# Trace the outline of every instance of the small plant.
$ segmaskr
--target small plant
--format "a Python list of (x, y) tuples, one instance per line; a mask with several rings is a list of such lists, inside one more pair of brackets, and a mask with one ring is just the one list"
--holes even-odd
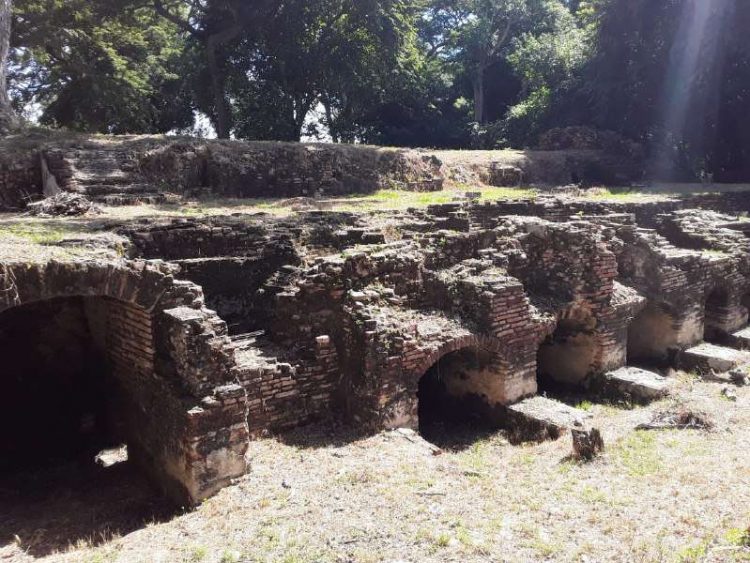
[(730, 545), (746, 548), (750, 548), (750, 527), (746, 528), (747, 529), (735, 528), (731, 529), (725, 534), (725, 538)]
[(208, 553), (207, 547), (202, 546), (194, 546), (190, 551), (188, 555), (187, 561), (192, 563), (196, 563), (205, 559)]
[(576, 408), (587, 412), (591, 411), (593, 409), (594, 405), (593, 403), (587, 400), (583, 400), (576, 405)]
[(597, 488), (587, 485), (582, 489), (581, 493), (581, 497), (585, 502), (593, 504), (605, 503), (608, 501), (608, 497), (604, 492)]
[(238, 563), (242, 557), (240, 553), (236, 551), (228, 550), (224, 550), (222, 554), (220, 559), (220, 563)]
[(657, 450), (656, 438), (655, 435), (643, 430), (639, 430), (634, 433), (622, 441), (617, 447), (616, 452), (621, 462), (632, 476), (636, 476), (641, 477), (656, 474), (661, 470), (662, 465)]
[(708, 542), (704, 541), (697, 545), (684, 548), (677, 552), (677, 560), (681, 563), (697, 563), (703, 559), (706, 555), (708, 550)]
[(434, 538), (434, 542), (436, 546), (443, 548), (448, 547), (451, 542), (451, 538), (449, 534), (445, 533), (440, 533)]

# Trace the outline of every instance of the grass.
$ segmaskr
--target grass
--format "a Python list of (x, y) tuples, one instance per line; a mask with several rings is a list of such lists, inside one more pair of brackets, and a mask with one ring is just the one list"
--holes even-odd
[[(412, 561), (435, 563), (446, 561), (583, 561), (635, 561), (672, 563), (694, 561), (748, 561), (750, 538), (743, 523), (749, 522), (750, 490), (745, 484), (750, 477), (750, 453), (746, 446), (750, 430), (750, 388), (738, 388), (738, 407), (730, 407), (717, 396), (721, 383), (677, 381), (680, 404), (698, 406), (720, 422), (715, 432), (681, 431), (647, 432), (634, 429), (665, 407), (665, 402), (632, 410), (593, 408), (592, 423), (604, 432), (606, 454), (591, 463), (579, 464), (568, 461), (570, 438), (519, 447), (509, 445), (502, 435), (484, 437), (463, 449), (445, 450), (438, 456), (417, 437), (390, 431), (364, 438), (333, 427), (301, 429), (285, 436), (260, 440), (251, 444), (252, 468), (249, 474), (191, 512), (93, 542), (82, 542), (47, 558), (56, 562), (98, 561), (136, 563), (152, 560), (215, 563), (242, 561), (273, 563)], [(45, 527), (45, 537), (58, 538), (62, 521), (67, 525), (78, 516), (89, 526), (91, 514), (71, 512), (72, 497), (59, 495), (64, 520), (35, 522), (32, 528)], [(0, 560), (26, 561), (21, 546), (0, 544)], [(15, 522), (6, 535), (28, 536)]]
[(54, 244), (58, 243), (68, 236), (76, 230), (72, 226), (60, 223), (56, 223), (26, 221), (22, 222), (17, 222), (0, 224), (0, 241), (6, 237), (12, 237), (19, 238), (32, 243), (41, 245)]
[(423, 208), (433, 205), (438, 205), (454, 202), (458, 196), (463, 196), (465, 192), (475, 192), (480, 194), (480, 201), (491, 201), (528, 198), (534, 198), (537, 193), (534, 189), (520, 188), (488, 187), (466, 187), (462, 189), (447, 189), (435, 192), (417, 192), (383, 189), (368, 195), (355, 195), (337, 199), (332, 205), (331, 209), (335, 211), (355, 211), (402, 210), (409, 208)]
[(750, 527), (746, 528), (731, 528), (725, 535), (725, 539), (730, 545), (747, 548), (750, 548)]
[(616, 446), (615, 453), (621, 463), (626, 469), (631, 476), (644, 477), (657, 474), (662, 468), (661, 460), (657, 446), (657, 435), (652, 432), (640, 430), (626, 437), (621, 443)]
[(701, 251), (702, 253), (706, 255), (720, 257), (727, 256), (731, 256), (731, 253), (725, 251), (713, 249), (706, 249)]
[(585, 400), (583, 400), (578, 403), (575, 408), (588, 412), (592, 411), (594, 407), (594, 405), (591, 401)]
[(481, 187), (463, 186), (459, 188), (449, 188), (436, 192), (416, 192), (387, 189), (382, 189), (369, 194), (356, 194), (338, 197), (325, 197), (317, 199), (301, 198), (250, 198), (246, 199), (212, 198), (202, 199), (179, 204), (166, 204), (117, 207), (104, 207), (104, 214), (99, 218), (126, 221), (150, 217), (196, 217), (224, 215), (236, 213), (253, 214), (262, 213), (280, 216), (291, 215), (300, 205), (302, 209), (319, 209), (337, 212), (367, 212), (392, 210), (401, 211), (411, 208), (425, 208), (431, 205), (450, 203), (463, 196), (467, 191), (481, 193), (480, 201), (493, 201), (536, 197), (537, 192), (529, 188)]
[(628, 189), (606, 188), (600, 188), (582, 197), (585, 199), (596, 201), (609, 201), (623, 203), (638, 203), (646, 201), (650, 201), (656, 199), (663, 199), (671, 194), (647, 192)]
[[(0, 219), (0, 260), (16, 261), (21, 260), (29, 262), (56, 259), (91, 258), (95, 257), (117, 259), (125, 254), (125, 244), (123, 239), (113, 234), (101, 231), (102, 224), (97, 219), (49, 219), (24, 217), (12, 214)], [(63, 245), (59, 244), (67, 239), (75, 239), (75, 243)]]

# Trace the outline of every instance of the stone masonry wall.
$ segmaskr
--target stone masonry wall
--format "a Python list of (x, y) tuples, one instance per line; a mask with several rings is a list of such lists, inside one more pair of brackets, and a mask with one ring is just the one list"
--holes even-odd
[(73, 261), (27, 262), (4, 262), (0, 268), (0, 311), (27, 303), (65, 297), (82, 297), (86, 299), (95, 325), (104, 329), (105, 338), (99, 338), (113, 366), (114, 377), (124, 392), (120, 394), (125, 432), (134, 447), (134, 458), (142, 463), (161, 486), (183, 502), (194, 503), (212, 494), (245, 470), (244, 452), (247, 448), (246, 400), (244, 391), (231, 376), (235, 361), (224, 322), (203, 307), (203, 296), (200, 287), (173, 279), (174, 268), (158, 262)]
[(39, 198), (42, 193), (42, 175), (39, 152), (31, 152), (3, 154), (0, 150), (0, 210), (22, 209), (28, 202)]

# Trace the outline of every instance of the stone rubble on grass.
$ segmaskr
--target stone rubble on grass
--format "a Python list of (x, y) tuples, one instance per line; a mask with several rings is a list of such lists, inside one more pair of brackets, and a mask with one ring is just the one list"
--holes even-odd
[(82, 195), (68, 192), (62, 192), (55, 195), (36, 202), (28, 203), (26, 210), (29, 215), (44, 217), (79, 216), (96, 213), (100, 213), (100, 208), (86, 197)]
[(739, 387), (748, 386), (750, 385), (750, 375), (747, 368), (735, 368), (729, 372), (729, 375), (731, 382)]

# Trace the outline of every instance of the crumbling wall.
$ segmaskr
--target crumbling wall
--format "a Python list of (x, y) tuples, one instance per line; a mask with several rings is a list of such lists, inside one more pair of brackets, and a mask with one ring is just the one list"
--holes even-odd
[(197, 142), (184, 141), (160, 146), (143, 155), (138, 164), (146, 178), (155, 183), (168, 182), (171, 189), (177, 192), (204, 190), (224, 197), (285, 197), (368, 193), (384, 187), (397, 187), (414, 191), (434, 191), (442, 188), (442, 179), (439, 175), (440, 162), (433, 157), (420, 155), (414, 152), (363, 146), (358, 147), (327, 145), (311, 145), (283, 143)]
[(35, 151), (21, 152), (10, 152), (4, 153), (0, 150), (0, 210), (12, 210), (24, 208), (28, 202), (39, 198), (42, 193), (42, 173), (39, 153)]
[(244, 453), (247, 447), (244, 390), (233, 381), (232, 372), (235, 361), (224, 323), (213, 313), (204, 309), (201, 289), (193, 284), (173, 280), (174, 270), (163, 263), (78, 261), (64, 262), (51, 261), (43, 264), (24, 262), (5, 262), (1, 270), (3, 291), (0, 295), (0, 311), (25, 304), (54, 299), (76, 297), (99, 301), (88, 309), (97, 327), (105, 329), (102, 343), (116, 379), (126, 392), (124, 429), (134, 445), (135, 456), (173, 496), (185, 502), (195, 502), (208, 496), (245, 470)]

